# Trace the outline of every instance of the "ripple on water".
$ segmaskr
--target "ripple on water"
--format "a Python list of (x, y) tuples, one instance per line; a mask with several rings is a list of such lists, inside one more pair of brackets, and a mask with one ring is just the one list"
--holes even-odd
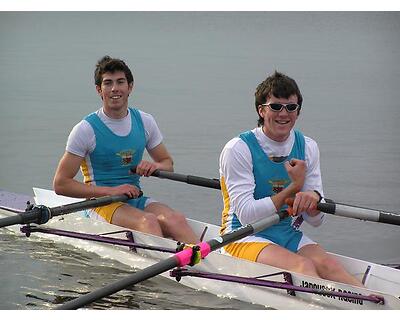
[[(124, 278), (134, 270), (128, 266), (110, 259), (103, 259), (93, 253), (86, 252), (67, 245), (58, 244), (46, 239), (31, 239), (11, 233), (0, 231), (0, 238), (3, 251), (0, 256), (0, 282), (3, 286), (0, 290), (3, 294), (7, 293), (9, 300), (0, 299), (0, 309), (51, 309), (66, 302), (116, 281)], [(263, 307), (227, 298), (219, 298), (211, 294), (191, 289), (159, 276), (135, 285), (110, 296), (97, 301), (85, 307), (91, 309), (136, 309), (151, 310), (236, 309), (266, 309)]]

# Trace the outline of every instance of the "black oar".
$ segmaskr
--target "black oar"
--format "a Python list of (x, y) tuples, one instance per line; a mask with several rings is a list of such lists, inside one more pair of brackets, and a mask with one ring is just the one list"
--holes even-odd
[[(199, 176), (187, 175), (177, 173), (161, 170), (155, 170), (152, 175), (152, 176), (164, 179), (167, 179), (182, 182), (189, 184), (206, 187), (209, 188), (220, 189), (220, 181), (217, 179), (212, 179), (200, 177)], [(136, 172), (136, 167), (132, 167), (131, 170), (132, 174)]]
[[(318, 203), (318, 210), (329, 214), (369, 221), (395, 225), (400, 225), (400, 214), (391, 212), (349, 205), (348, 204), (336, 203), (333, 200), (325, 198), (326, 203)], [(185, 175), (166, 171), (157, 170), (151, 175), (153, 176), (192, 184), (211, 188), (220, 189), (220, 183), (218, 179), (212, 179), (201, 177)]]
[(83, 210), (96, 207), (103, 206), (116, 202), (125, 202), (130, 198), (126, 195), (117, 195), (115, 196), (107, 196), (85, 200), (79, 202), (63, 205), (56, 207), (51, 208), (41, 205), (35, 206), (30, 210), (21, 213), (16, 215), (0, 219), (0, 227), (4, 227), (13, 225), (18, 224), (26, 224), (30, 223), (43, 224), (53, 217)]
[(192, 263), (192, 257), (194, 250), (198, 250), (202, 258), (206, 257), (210, 252), (220, 248), (230, 243), (258, 232), (272, 225), (277, 223), (287, 215), (284, 211), (256, 222), (242, 227), (241, 228), (229, 233), (212, 239), (206, 242), (200, 242), (197, 246), (192, 248), (190, 247), (183, 250), (166, 259), (159, 262), (149, 267), (139, 271), (123, 279), (97, 290), (70, 301), (56, 308), (64, 310), (69, 309), (75, 309), (80, 308), (90, 303), (110, 295), (138, 283), (160, 274), (176, 267), (182, 267)]

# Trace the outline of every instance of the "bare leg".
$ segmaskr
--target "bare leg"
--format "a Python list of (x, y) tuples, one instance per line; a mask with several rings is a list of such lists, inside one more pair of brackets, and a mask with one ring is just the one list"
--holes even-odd
[(196, 236), (194, 232), (188, 224), (187, 220), (183, 214), (172, 209), (166, 205), (158, 202), (152, 202), (145, 208), (145, 212), (150, 212), (157, 216), (162, 231), (165, 237), (170, 237), (178, 241), (190, 244), (194, 244), (199, 241), (199, 237)]
[(113, 215), (111, 223), (117, 225), (139, 231), (163, 237), (163, 234), (159, 223), (157, 217), (153, 214), (145, 212), (128, 205), (123, 205), (116, 210)]
[(347, 272), (341, 264), (333, 257), (328, 254), (320, 245), (314, 244), (310, 244), (303, 247), (299, 250), (298, 254), (311, 260), (312, 260), (318, 273), (321, 277), (325, 279), (339, 282), (361, 287), (364, 287), (362, 283), (356, 278)]
[(316, 269), (313, 263), (309, 258), (303, 257), (275, 244), (270, 244), (263, 249), (260, 253), (257, 258), (257, 262), (262, 263), (292, 271), (311, 276), (319, 277)]

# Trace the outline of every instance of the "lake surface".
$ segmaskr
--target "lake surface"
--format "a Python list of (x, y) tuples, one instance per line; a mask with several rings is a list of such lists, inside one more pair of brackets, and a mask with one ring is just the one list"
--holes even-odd
[[(96, 61), (106, 54), (124, 59), (132, 69), (135, 79), (135, 89), (130, 101), (132, 105), (154, 115), (164, 136), (164, 142), (173, 156), (176, 172), (213, 178), (218, 177), (218, 157), (226, 142), (243, 131), (256, 126), (257, 117), (254, 106), (255, 87), (276, 69), (296, 79), (305, 100), (297, 127), (318, 142), (321, 155), (321, 166), (325, 195), (339, 202), (391, 211), (400, 212), (400, 63), (400, 13), (396, 12), (55, 12), (0, 12), (0, 64), (2, 68), (0, 79), (0, 189), (32, 195), (32, 186), (51, 188), (53, 176), (71, 128), (85, 116), (102, 105), (93, 85), (93, 72)], [(121, 278), (133, 270), (128, 267), (67, 246), (63, 247), (50, 242), (34, 241), (0, 230), (0, 295), (0, 309), (48, 309), (67, 296), (89, 291)], [(398, 227), (330, 216), (327, 223), (318, 228), (303, 227), (307, 234), (330, 251), (380, 263), (400, 263), (400, 235)], [(262, 307), (213, 296), (185, 288), (164, 279), (153, 279), (96, 304), (93, 308), (136, 309), (256, 309)], [(145, 192), (198, 220), (219, 223), (222, 204), (218, 191), (152, 178), (143, 180)]]

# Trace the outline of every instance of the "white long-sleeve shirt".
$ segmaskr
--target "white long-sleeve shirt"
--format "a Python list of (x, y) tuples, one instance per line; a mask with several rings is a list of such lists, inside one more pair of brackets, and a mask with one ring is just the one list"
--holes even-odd
[[(253, 173), (253, 166), (251, 153), (246, 143), (237, 136), (228, 142), (223, 149), (220, 156), (220, 177), (224, 179), (229, 197), (229, 214), (235, 213), (242, 225), (254, 222), (273, 214), (277, 211), (270, 197), (266, 197), (258, 200), (254, 200), (255, 181)], [(323, 197), (323, 190), (320, 170), (319, 151), (317, 144), (313, 139), (305, 136), (305, 150), (306, 176), (302, 191), (317, 190)], [(259, 144), (265, 153), (270, 157), (285, 157), (289, 155), (294, 144), (295, 138), (293, 129), (285, 142), (277, 142), (267, 137), (262, 130), (263, 129), (259, 127), (252, 130)], [(312, 217), (305, 213), (302, 213), (304, 220), (314, 226), (319, 226), (323, 221), (325, 216), (322, 212), (316, 216)]]

